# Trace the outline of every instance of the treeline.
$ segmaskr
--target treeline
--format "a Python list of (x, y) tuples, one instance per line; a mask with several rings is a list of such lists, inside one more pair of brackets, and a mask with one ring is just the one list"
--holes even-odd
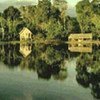
[(100, 0), (92, 0), (90, 3), (89, 0), (83, 0), (79, 2), (78, 2), (76, 6), (77, 18), (80, 25), (81, 31), (84, 33), (91, 33), (92, 31), (93, 35), (94, 40), (95, 39), (99, 39), (100, 41)]
[[(5, 41), (14, 40), (18, 40), (19, 38), (19, 32), (24, 28), (22, 27), (26, 27), (31, 30), (35, 37), (36, 36), (40, 38), (47, 39), (68, 40), (67, 39), (69, 33), (80, 32), (80, 28), (76, 18), (71, 17), (65, 14), (66, 13), (62, 6), (57, 7), (56, 5), (52, 5), (50, 1), (48, 0), (41, 0), (43, 1), (39, 1), (38, 5), (26, 6), (21, 6), (19, 9), (12, 6), (9, 7), (3, 11), (4, 12), (0, 14), (0, 40)], [(65, 2), (62, 4), (66, 3), (65, 0), (62, 0)], [(62, 7), (62, 9), (58, 8), (61, 7)], [(61, 3), (59, 2), (58, 2), (59, 4)]]
[(59, 0), (53, 4), (48, 0), (41, 0), (43, 1), (39, 1), (38, 5), (22, 6), (20, 8), (16, 8), (12, 6), (9, 7), (4, 10), (3, 13), (0, 14), (0, 40), (2, 41), (19, 40), (19, 33), (23, 28), (24, 27), (28, 27), (26, 28), (30, 29), (34, 36), (44, 39), (49, 40), (53, 39), (57, 40), (61, 40), (66, 41), (70, 33), (93, 33), (93, 38), (96, 39), (100, 39), (100, 13), (99, 8), (100, 10), (100, 5), (99, 0), (92, 0), (92, 2), (89, 2), (89, 0), (83, 0), (77, 3), (76, 8), (77, 18), (75, 17), (71, 17), (67, 15), (67, 6), (65, 0), (63, 0), (63, 2), (62, 4)]

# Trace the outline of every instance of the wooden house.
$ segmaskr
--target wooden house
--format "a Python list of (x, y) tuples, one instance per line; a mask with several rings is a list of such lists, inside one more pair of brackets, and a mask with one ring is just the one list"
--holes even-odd
[(19, 34), (20, 36), (20, 41), (32, 41), (32, 37), (33, 37), (32, 33), (28, 28), (24, 27)]
[(81, 34), (83, 33), (79, 34), (70, 34), (68, 38), (68, 41), (71, 42), (78, 42), (87, 41), (91, 41), (92, 39), (92, 34), (91, 33)]

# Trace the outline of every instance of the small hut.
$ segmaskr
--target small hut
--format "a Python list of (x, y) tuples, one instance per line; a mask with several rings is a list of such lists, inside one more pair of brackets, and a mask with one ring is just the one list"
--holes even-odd
[(20, 36), (20, 41), (28, 41), (26, 40), (31, 41), (32, 41), (32, 33), (28, 28), (24, 27), (19, 34)]

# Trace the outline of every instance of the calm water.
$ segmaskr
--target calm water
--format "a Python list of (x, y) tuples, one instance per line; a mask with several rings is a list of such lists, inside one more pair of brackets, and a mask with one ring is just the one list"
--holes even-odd
[(50, 45), (36, 44), (38, 45), (30, 44), (18, 44), (14, 45), (10, 44), (6, 44), (4, 45), (0, 45), (0, 100), (95, 100), (100, 99), (100, 46), (94, 45), (92, 45), (87, 48), (84, 48), (87, 46), (76, 48), (70, 48), (72, 47), (64, 44), (56, 46), (54, 45)]

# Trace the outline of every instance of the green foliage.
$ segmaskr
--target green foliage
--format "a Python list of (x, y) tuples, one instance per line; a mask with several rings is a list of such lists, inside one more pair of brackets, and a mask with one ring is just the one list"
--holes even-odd
[(50, 20), (47, 25), (46, 29), (47, 33), (46, 35), (48, 39), (59, 39), (64, 38), (65, 34), (64, 36), (63, 26), (58, 22), (53, 20)]
[(12, 6), (8, 7), (8, 8), (4, 10), (3, 15), (6, 20), (9, 19), (13, 21), (14, 20), (18, 19), (20, 16), (20, 11), (16, 8), (15, 8)]
[(60, 14), (61, 14), (60, 10), (56, 8), (53, 6), (51, 6), (50, 13), (50, 19), (53, 20), (51, 19), (59, 20), (60, 18)]
[[(66, 16), (67, 4), (66, 0), (60, 1), (59, 0), (53, 4), (48, 0), (41, 0), (43, 1), (39, 1), (38, 5), (34, 6), (32, 5), (26, 6), (22, 6), (18, 9), (12, 6), (11, 6), (4, 10), (3, 14), (1, 14), (2, 18), (2, 22), (1, 20), (2, 26), (1, 26), (4, 30), (3, 39), (7, 40), (5, 41), (14, 40), (18, 40), (19, 32), (24, 28), (22, 27), (27, 27), (34, 35), (36, 39), (37, 40), (41, 40), (41, 39), (38, 38), (43, 38), (42, 40), (47, 39), (48, 40), (54, 39), (59, 40), (67, 40), (68, 34), (69, 33), (80, 32), (79, 24), (78, 23), (76, 19), (77, 18), (73, 18)], [(58, 8), (56, 4), (58, 4), (60, 5)], [(95, 22), (93, 18), (94, 24)], [(4, 35), (5, 33), (5, 37)], [(98, 28), (98, 25), (97, 26)]]
[(65, 28), (68, 32), (69, 33), (80, 33), (81, 29), (80, 31), (80, 28), (79, 24), (76, 18), (74, 17), (67, 16), (65, 22)]
[(88, 25), (91, 23), (90, 19), (91, 15), (91, 11), (92, 13), (90, 5), (89, 0), (83, 0), (85, 1), (81, 1), (76, 5), (76, 9), (78, 20), (80, 24), (81, 30), (84, 34), (86, 32), (91, 32), (91, 25)]
[[(90, 88), (91, 90), (92, 94), (94, 97), (99, 99), (100, 97), (100, 85), (99, 87), (100, 81), (100, 50), (97, 50), (97, 47), (95, 52), (94, 50), (93, 53), (94, 54), (88, 54), (90, 53), (86, 54), (81, 54), (77, 61), (76, 65), (76, 69), (77, 73), (76, 78), (77, 82), (84, 87), (87, 88)], [(90, 83), (91, 85), (91, 89), (90, 87)]]
[(100, 1), (98, 0), (93, 0), (92, 3), (92, 9), (95, 14), (100, 15)]
[(32, 5), (28, 6), (21, 6), (19, 9), (21, 13), (21, 15), (24, 21), (25, 20), (26, 20), (30, 22), (34, 22), (34, 18), (36, 6), (30, 6)]
[(88, 1), (90, 0), (83, 0), (79, 2), (78, 2), (76, 6), (77, 18), (78, 19), (81, 30), (83, 33), (87, 33), (92, 32), (94, 37), (100, 38), (99, 37), (99, 35), (98, 37), (100, 30), (100, 19), (99, 21), (100, 17), (100, 10), (99, 12), (100, 8), (100, 5), (98, 0), (94, 0), (91, 2)]
[(40, 3), (38, 4), (36, 9), (35, 12), (35, 19), (37, 24), (41, 23), (42, 22), (47, 22), (49, 18), (50, 12), (51, 2), (50, 4), (49, 0), (43, 0), (38, 2)]

